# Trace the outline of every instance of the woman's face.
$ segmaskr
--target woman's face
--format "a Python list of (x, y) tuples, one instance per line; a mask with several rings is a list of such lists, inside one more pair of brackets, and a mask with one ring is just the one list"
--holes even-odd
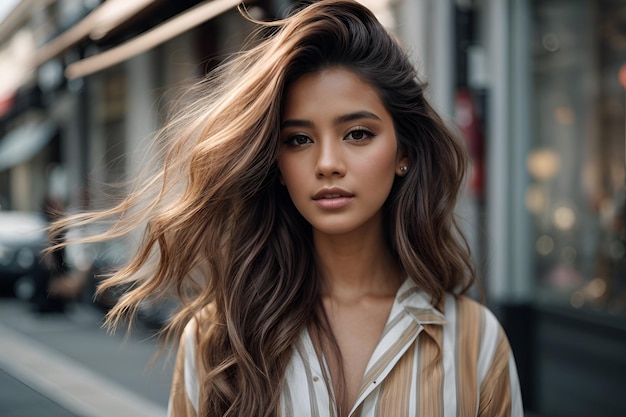
[(352, 71), (342, 68), (332, 68), (301, 76), (286, 93), (283, 117), (281, 127), (281, 145), (278, 159), (281, 181), (286, 187), (295, 206), (316, 232), (331, 235), (343, 234), (369, 227), (381, 227), (382, 207), (390, 192), (395, 175), (405, 175), (399, 168), (407, 164), (398, 151), (393, 121), (374, 88)]

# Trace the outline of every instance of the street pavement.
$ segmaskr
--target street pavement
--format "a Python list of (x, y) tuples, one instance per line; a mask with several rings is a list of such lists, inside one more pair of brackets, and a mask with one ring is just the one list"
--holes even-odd
[(50, 417), (79, 417), (33, 389), (24, 383), (5, 372), (0, 369), (0, 415), (4, 417), (6, 416), (17, 417), (45, 416)]
[(174, 357), (166, 350), (162, 355), (155, 357), (160, 345), (152, 330), (140, 325), (128, 335), (121, 331), (114, 335), (108, 334), (101, 326), (103, 314), (91, 305), (78, 303), (74, 304), (64, 313), (54, 313), (42, 314), (33, 312), (29, 304), (12, 298), (0, 298), (0, 417), (122, 417), (126, 416), (165, 417)]

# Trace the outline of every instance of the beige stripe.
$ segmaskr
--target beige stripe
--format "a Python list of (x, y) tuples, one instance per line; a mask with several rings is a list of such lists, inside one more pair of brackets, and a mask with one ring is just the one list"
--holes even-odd
[(419, 292), (418, 287), (414, 285), (413, 285), (403, 292), (399, 294), (398, 293), (397, 300), (400, 304), (401, 303), (403, 302), (413, 294)]
[(390, 331), (403, 319), (406, 317), (406, 313), (404, 309), (400, 309), (396, 315), (388, 322), (383, 330), (383, 332), (380, 337), (380, 340), (383, 340), (384, 338), (388, 333)]
[(406, 310), (412, 314), (415, 318), (423, 324), (431, 323), (436, 324), (446, 324), (446, 319), (436, 314), (435, 309), (419, 309), (410, 307), (406, 307)]
[(510, 417), (511, 413), (511, 400), (509, 370), (508, 368), (510, 353), (510, 348), (503, 330), (499, 327), (499, 333), (498, 344), (495, 351), (492, 364), (481, 385), (480, 400), (478, 415), (488, 417), (492, 416), (505, 417)]
[[(428, 334), (432, 340), (436, 343), (438, 347), (440, 352), (443, 352), (443, 327), (437, 324), (426, 324), (422, 327), (424, 327), (424, 332)], [(441, 335), (438, 334), (441, 333)]]
[(393, 345), (388, 348), (386, 352), (369, 370), (363, 377), (362, 384), (357, 398), (361, 396), (372, 383), (406, 345), (418, 332), (420, 324), (413, 322), (409, 326), (396, 341)]
[(477, 369), (477, 365), (480, 348), (480, 335), (482, 335), (484, 322), (484, 314), (482, 308), (475, 302), (463, 297), (457, 297), (457, 347), (461, 346), (457, 353), (456, 373), (457, 391), (457, 416), (467, 417), (476, 415), (477, 407), (477, 388), (478, 382)]
[(425, 325), (425, 329), (431, 337), (421, 337), (419, 340), (419, 383), (418, 387), (419, 391), (418, 395), (419, 401), (418, 405), (420, 417), (441, 417), (443, 414), (443, 379), (444, 373), (442, 360), (443, 356), (441, 348), (443, 335), (443, 327), (436, 325)]
[(382, 392), (375, 412), (375, 416), (385, 417), (389, 416), (400, 417), (409, 417), (409, 407), (411, 391), (411, 380), (414, 363), (416, 343), (415, 342), (403, 356), (387, 377), (384, 384), (381, 388)]
[(421, 394), (421, 383), (422, 385), (421, 376), (421, 352), (419, 349), (420, 344), (419, 341), (417, 345), (418, 347), (417, 363), (416, 382), (414, 389), (417, 391), (415, 396), (415, 405), (416, 417), (422, 416), (419, 412), (421, 409), (421, 401), (422, 403)]

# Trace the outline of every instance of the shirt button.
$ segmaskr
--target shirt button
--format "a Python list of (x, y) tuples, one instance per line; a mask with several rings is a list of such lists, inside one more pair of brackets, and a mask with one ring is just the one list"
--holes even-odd
[(318, 382), (319, 381), (319, 377), (315, 376), (311, 379), (315, 382)]

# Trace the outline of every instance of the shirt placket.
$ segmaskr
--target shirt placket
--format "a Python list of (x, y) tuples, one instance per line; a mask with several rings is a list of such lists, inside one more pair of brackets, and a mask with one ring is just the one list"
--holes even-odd
[(414, 342), (423, 329), (423, 326), (408, 314), (402, 312), (403, 317), (389, 329), (390, 324), (388, 323), (383, 333), (383, 336), (377, 345), (367, 366), (359, 393), (357, 399), (350, 412), (349, 417), (353, 416), (355, 412), (364, 401), (380, 386), (399, 360)]

